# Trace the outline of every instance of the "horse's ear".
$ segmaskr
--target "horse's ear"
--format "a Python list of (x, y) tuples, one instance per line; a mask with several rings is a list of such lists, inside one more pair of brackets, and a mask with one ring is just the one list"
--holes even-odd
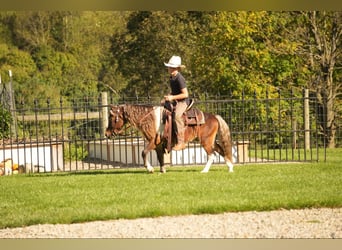
[(114, 116), (113, 110), (114, 106), (113, 104), (109, 104), (109, 110), (110, 114)]
[(125, 109), (125, 104), (121, 104), (123, 105), (119, 105), (120, 111), (122, 113), (124, 113)]

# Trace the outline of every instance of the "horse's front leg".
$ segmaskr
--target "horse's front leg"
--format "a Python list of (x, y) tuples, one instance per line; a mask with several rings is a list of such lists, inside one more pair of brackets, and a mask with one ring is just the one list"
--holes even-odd
[(154, 169), (150, 163), (147, 158), (148, 153), (153, 149), (155, 148), (155, 146), (153, 142), (149, 142), (148, 144), (142, 152), (142, 156), (144, 164), (144, 167), (147, 169), (149, 173), (153, 173), (154, 171)]

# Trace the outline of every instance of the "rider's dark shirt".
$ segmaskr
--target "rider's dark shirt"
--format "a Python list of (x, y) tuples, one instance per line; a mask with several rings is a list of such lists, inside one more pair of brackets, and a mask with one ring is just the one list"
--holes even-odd
[[(182, 76), (180, 72), (178, 72), (176, 76), (170, 76), (170, 80), (171, 94), (173, 95), (177, 95), (182, 93), (182, 89), (186, 88), (185, 78)], [(186, 98), (182, 100), (177, 100), (180, 101), (184, 101), (184, 100), (188, 102), (188, 98)]]

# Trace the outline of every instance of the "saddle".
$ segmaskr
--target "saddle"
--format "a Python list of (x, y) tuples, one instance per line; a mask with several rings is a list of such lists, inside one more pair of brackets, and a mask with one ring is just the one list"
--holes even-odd
[[(174, 146), (177, 142), (177, 126), (175, 120), (175, 116), (174, 107), (172, 103), (170, 102), (165, 102), (164, 107), (162, 118), (163, 123), (164, 125), (163, 138), (165, 138), (167, 142), (166, 149), (167, 147), (168, 152), (170, 152), (173, 144)], [(182, 117), (184, 121), (184, 125), (187, 126), (193, 126), (200, 125), (205, 123), (204, 115), (202, 111), (196, 108), (193, 108), (194, 101), (195, 100), (191, 99), (189, 104), (185, 112), (184, 112)]]
[(196, 108), (192, 108), (194, 101), (195, 100), (191, 99), (189, 104), (185, 112), (184, 111), (182, 118), (183, 116), (184, 124), (187, 125), (200, 125), (205, 123), (204, 115), (202, 111)]

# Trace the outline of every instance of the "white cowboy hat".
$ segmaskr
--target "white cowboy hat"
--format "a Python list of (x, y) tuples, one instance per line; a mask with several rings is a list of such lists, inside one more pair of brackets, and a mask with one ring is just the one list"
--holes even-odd
[(170, 62), (166, 63), (164, 61), (164, 65), (171, 68), (181, 68), (185, 67), (185, 66), (181, 64), (181, 57), (177, 56), (172, 56), (169, 61)]

